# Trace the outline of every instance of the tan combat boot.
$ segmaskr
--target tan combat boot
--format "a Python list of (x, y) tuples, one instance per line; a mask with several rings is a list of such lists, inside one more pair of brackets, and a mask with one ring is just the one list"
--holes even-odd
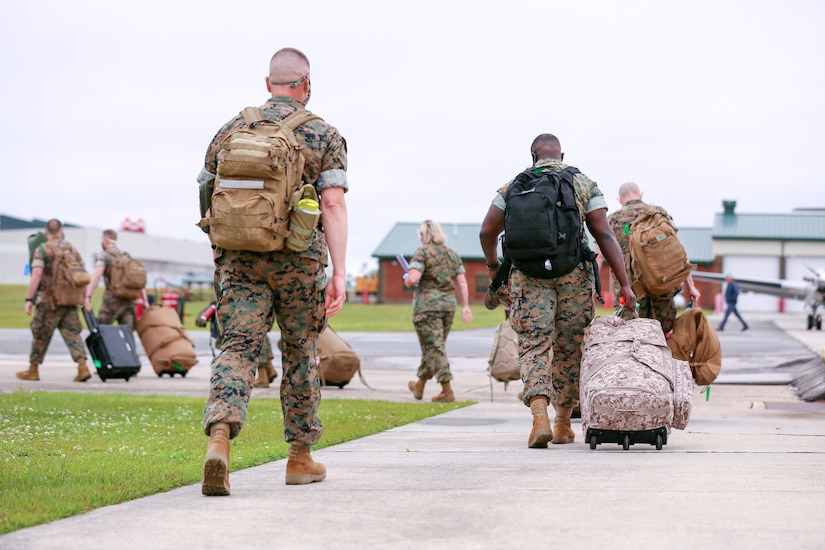
[(427, 380), (424, 378), (418, 378), (415, 382), (411, 381), (408, 383), (408, 387), (416, 400), (422, 400), (424, 388)]
[(80, 358), (77, 363), (77, 374), (72, 381), (77, 382), (84, 382), (91, 378), (91, 374), (87, 366), (85, 358)]
[(22, 371), (16, 373), (16, 377), (23, 380), (39, 381), (38, 364), (32, 362), (29, 366), (28, 370)]
[(267, 371), (266, 366), (259, 366), (256, 379), (253, 384), (253, 388), (268, 388), (270, 384), (269, 380), (269, 376)]
[(571, 426), (571, 418), (573, 411), (573, 407), (561, 407), (554, 404), (554, 408), (556, 412), (553, 429), (553, 436), (552, 443), (557, 444), (562, 444), (573, 443), (575, 438), (575, 433)]
[(208, 496), (228, 496), (230, 492), (229, 474), (230, 428), (229, 423), (216, 423), (210, 426), (210, 435), (203, 469), (202, 484), (202, 494)]
[(533, 396), (530, 400), (530, 407), (533, 418), (532, 430), (528, 440), (528, 448), (546, 448), (548, 443), (553, 439), (553, 432), (547, 411), (548, 403), (547, 397), (543, 396)]
[(292, 444), (290, 448), (289, 456), (286, 468), (286, 473), (285, 480), (287, 485), (296, 485), (305, 484), (322, 481), (326, 476), (326, 469), (324, 465), (313, 460), (310, 453), (310, 448), (302, 445)]
[(432, 402), (455, 402), (455, 397), (449, 381), (441, 383), (442, 388), (442, 392), (432, 398)]

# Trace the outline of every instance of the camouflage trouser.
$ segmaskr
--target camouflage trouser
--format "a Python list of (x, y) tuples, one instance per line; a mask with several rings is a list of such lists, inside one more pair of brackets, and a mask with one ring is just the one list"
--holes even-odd
[[(666, 296), (658, 297), (645, 296), (638, 299), (638, 314), (640, 318), (655, 319), (661, 323), (663, 331), (666, 334), (672, 330), (676, 315), (676, 307), (673, 298), (676, 294), (671, 294)], [(619, 314), (620, 317), (628, 320), (633, 318), (633, 314), (622, 309)], [(616, 296), (621, 296), (620, 291), (616, 291)]]
[(77, 306), (51, 306), (39, 303), (35, 308), (30, 326), (33, 338), (30, 356), (30, 363), (42, 364), (54, 332), (58, 329), (71, 354), (72, 360), (77, 361), (86, 357), (86, 349), (81, 336), (82, 327)]
[(258, 368), (265, 366), (269, 360), (273, 359), (273, 355), (271, 343), (267, 334), (263, 340), (261, 352), (259, 358), (258, 364)]
[(514, 330), (518, 335), (519, 359), (522, 380), (524, 384), (523, 403), (528, 406), (532, 396), (546, 396), (550, 402), (559, 406), (574, 407), (579, 403), (579, 377), (583, 343), (586, 330), (594, 315), (593, 293), (594, 289), (594, 276), (592, 270), (577, 267), (570, 273), (556, 279), (537, 279), (526, 276), (518, 269), (512, 270), (509, 283), (512, 302), (509, 319)]
[(248, 404), (267, 333), (276, 319), (280, 328), (283, 374), (280, 386), (281, 405), (284, 418), (285, 442), (311, 446), (321, 438), (322, 427), (317, 411), (321, 398), (320, 381), (315, 356), (317, 340), (326, 323), (325, 308), (326, 278), (323, 265), (319, 262), (298, 258), (295, 254), (225, 251), (216, 261), (220, 288), (216, 311), (222, 331), (221, 353), (213, 360), (209, 397), (204, 411), (203, 430), (208, 435), (210, 426), (217, 422), (230, 423), (230, 438), (236, 437), (243, 427)]
[(103, 296), (101, 305), (97, 316), (99, 324), (114, 324), (115, 320), (120, 325), (127, 327), (130, 333), (134, 333), (136, 305), (134, 301), (121, 299), (114, 295), (112, 292), (106, 291)]
[(441, 312), (437, 311), (416, 313), (413, 317), (413, 321), (420, 345), (422, 357), (417, 372), (417, 377), (428, 380), (434, 377), (438, 383), (450, 382), (453, 378), (450, 369), (446, 351), (446, 341), (453, 323), (455, 310)]

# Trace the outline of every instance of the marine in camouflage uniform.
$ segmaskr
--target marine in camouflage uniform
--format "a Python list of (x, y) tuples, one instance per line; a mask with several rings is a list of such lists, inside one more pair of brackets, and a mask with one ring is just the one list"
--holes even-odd
[(54, 245), (64, 251), (69, 245), (63, 238), (62, 222), (53, 218), (47, 222), (46, 231), (50, 246), (40, 246), (35, 250), (31, 264), (32, 272), (26, 302), (26, 314), (32, 315), (31, 330), (33, 339), (30, 355), (30, 364), (28, 370), (16, 373), (17, 378), (35, 381), (39, 380), (39, 367), (42, 363), (55, 330), (59, 331), (70, 352), (72, 358), (77, 364), (78, 371), (73, 381), (82, 383), (91, 378), (86, 362), (87, 355), (85, 346), (81, 337), (82, 327), (78, 312), (78, 306), (60, 306), (54, 304), (51, 295), (53, 291), (46, 282), (52, 280), (55, 255), (49, 248)]
[[(590, 265), (583, 262), (566, 275), (553, 279), (530, 278), (513, 265), (508, 282), (511, 302), (509, 320), (518, 337), (519, 362), (524, 389), (522, 396), (524, 404), (530, 407), (533, 418), (533, 429), (528, 439), (528, 448), (546, 448), (548, 443), (572, 443), (574, 439), (570, 421), (573, 409), (579, 403), (579, 376), (583, 342), (587, 328), (594, 315), (593, 295), (596, 278)], [(606, 221), (606, 202), (597, 184), (580, 172), (574, 175), (574, 187), (582, 225), (582, 240), (586, 244), (585, 224), (612, 265), (623, 271), (621, 251)], [(498, 267), (497, 248), (498, 237), (504, 229), (505, 196), (512, 180), (497, 191), (482, 225), (480, 237), (491, 278)], [(560, 171), (566, 168), (558, 139), (550, 134), (542, 134), (535, 139), (531, 148), (535, 169)], [(622, 290), (629, 308), (635, 307), (635, 297), (624, 275)], [(552, 404), (556, 413), (552, 428), (547, 413), (548, 403)]]
[(431, 399), (436, 402), (454, 401), (454, 393), (450, 384), (453, 378), (446, 353), (446, 341), (452, 326), (456, 309), (456, 282), (458, 282), (462, 303), (462, 318), (468, 323), (472, 318), (469, 308), (464, 266), (458, 254), (444, 244), (446, 238), (438, 223), (427, 219), (419, 228), (423, 246), (416, 249), (409, 264), (409, 270), (405, 284), (413, 289), (413, 320), (422, 355), (415, 382), (410, 382), (408, 386), (416, 399), (422, 399), (425, 382), (434, 377), (442, 387), (442, 392)]
[[(624, 262), (626, 273), (632, 276), (632, 270), (629, 245), (630, 225), (644, 212), (648, 211), (652, 207), (641, 200), (641, 199), (628, 201), (617, 211), (608, 216), (608, 221), (623, 252)], [(638, 299), (638, 313), (640, 317), (660, 320), (665, 335), (671, 331), (676, 317), (676, 309), (673, 299), (677, 292), (675, 289), (672, 293), (664, 296), (643, 296)], [(653, 206), (657, 211), (670, 218), (666, 210), (659, 206)], [(614, 279), (614, 292), (619, 296), (619, 283)], [(621, 317), (628, 319), (632, 318), (632, 314), (628, 312), (622, 312)]]
[[(303, 183), (314, 185), (320, 197), (322, 214), (321, 223), (308, 249), (300, 252), (285, 249), (273, 252), (258, 252), (215, 249), (217, 292), (217, 319), (222, 332), (221, 353), (213, 360), (209, 397), (204, 411), (203, 430), (209, 437), (201, 491), (207, 495), (229, 495), (228, 471), (229, 439), (235, 438), (243, 428), (256, 371), (268, 331), (276, 321), (280, 329), (283, 373), (280, 389), (284, 437), (291, 446), (286, 475), (286, 484), (301, 484), (325, 478), (324, 466), (311, 460), (308, 449), (321, 438), (322, 425), (317, 413), (321, 397), (320, 382), (315, 355), (318, 336), (326, 324), (326, 316), (338, 312), (345, 298), (346, 209), (343, 194), (348, 190), (346, 145), (344, 139), (334, 127), (319, 118), (307, 122), (293, 131), (305, 157)], [(282, 49), (272, 57), (267, 87), (272, 97), (258, 109), (264, 118), (278, 121), (305, 107), (310, 95), (309, 61), (295, 49)], [(214, 180), (217, 173), (220, 144), (229, 133), (245, 126), (240, 114), (222, 127), (210, 143), (198, 182), (203, 186)], [(325, 271), (329, 257), (333, 262), (332, 280), (328, 282)]]
[[(625, 267), (628, 275), (632, 276), (633, 267), (630, 255), (630, 226), (641, 214), (652, 207), (642, 202), (643, 195), (638, 185), (633, 182), (626, 182), (620, 186), (618, 199), (622, 207), (618, 212), (611, 214), (608, 221), (623, 251)], [(638, 312), (641, 317), (659, 320), (665, 334), (668, 335), (672, 330), (676, 315), (675, 305), (672, 298), (681, 290), (677, 288), (670, 294), (660, 297), (644, 297), (639, 300), (640, 307)], [(696, 287), (693, 277), (689, 274), (680, 286), (687, 300), (698, 305), (701, 295)], [(656, 211), (668, 217), (672, 223), (672, 219), (662, 207), (654, 206)], [(628, 313), (623, 313), (623, 318), (628, 318)]]
[(460, 273), (464, 273), (464, 267), (457, 253), (444, 245), (428, 244), (417, 249), (414, 253), (410, 265), (410, 269), (418, 269), (422, 273), (419, 285), (414, 288), (413, 307), (413, 321), (420, 345), (422, 355), (417, 374), (418, 378), (430, 379), (434, 377), (439, 384), (453, 380), (446, 353), (446, 341), (453, 323), (456, 307), (454, 278)]
[(91, 311), (90, 299), (101, 277), (104, 279), (105, 289), (97, 317), (100, 324), (107, 325), (115, 323), (127, 327), (132, 335), (135, 329), (136, 301), (118, 297), (110, 290), (112, 286), (111, 281), (112, 267), (116, 256), (121, 253), (117, 245), (117, 234), (112, 230), (106, 230), (101, 238), (103, 251), (97, 255), (95, 270), (92, 275), (92, 279), (86, 291), (87, 301), (83, 307), (88, 307), (87, 311)]

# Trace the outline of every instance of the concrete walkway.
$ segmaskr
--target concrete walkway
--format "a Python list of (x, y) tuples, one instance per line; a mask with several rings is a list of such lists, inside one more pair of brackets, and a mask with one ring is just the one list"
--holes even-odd
[[(740, 374), (734, 383), (714, 383), (709, 400), (696, 389), (690, 423), (685, 431), (673, 430), (664, 449), (638, 445), (625, 452), (617, 445), (602, 445), (593, 451), (583, 441), (580, 422), (574, 421), (577, 439), (575, 444), (528, 450), (526, 441), (531, 422), (528, 410), (514, 397), (521, 384), (495, 384), (492, 397), (485, 372), (486, 358), (468, 357), (454, 364), (459, 395), (479, 402), (469, 407), (358, 440), (312, 452), (329, 469), (326, 481), (305, 486), (284, 485), (285, 460), (231, 473), (232, 496), (203, 498), (198, 484), (1, 536), (0, 549), (134, 549), (220, 548), (359, 549), (368, 548), (451, 549), (552, 547), (567, 548), (825, 548), (825, 409), (821, 403), (803, 403), (786, 383), (752, 383)], [(362, 395), (412, 401), (406, 387), (417, 358), (390, 357), (384, 369), (364, 369), (372, 391), (356, 380), (343, 389), (325, 388), (324, 398)], [(754, 322), (752, 330), (729, 338), (751, 336), (754, 341), (776, 338), (818, 357), (824, 333), (795, 334), (794, 318)], [(167, 387), (189, 385), (201, 391), (208, 369), (198, 366), (184, 379), (158, 379), (149, 371), (130, 383), (93, 381), (81, 391), (143, 391), (159, 382)], [(4, 356), (0, 360), (0, 391), (14, 389), (13, 370), (26, 362)], [(57, 385), (71, 372), (69, 365), (55, 367), (42, 386)], [(261, 393), (278, 394), (275, 385)], [(739, 371), (748, 360), (739, 355)], [(429, 387), (425, 399), (437, 392)]]

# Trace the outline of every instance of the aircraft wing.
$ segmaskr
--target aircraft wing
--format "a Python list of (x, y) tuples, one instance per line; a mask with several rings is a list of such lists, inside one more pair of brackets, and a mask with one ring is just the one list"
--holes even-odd
[[(805, 300), (810, 293), (810, 288), (811, 284), (804, 281), (793, 281), (781, 279), (754, 279), (735, 277), (741, 291), (747, 291), (794, 299)], [(704, 281), (708, 282), (725, 283), (725, 274), (695, 271), (691, 274), (695, 281)]]

